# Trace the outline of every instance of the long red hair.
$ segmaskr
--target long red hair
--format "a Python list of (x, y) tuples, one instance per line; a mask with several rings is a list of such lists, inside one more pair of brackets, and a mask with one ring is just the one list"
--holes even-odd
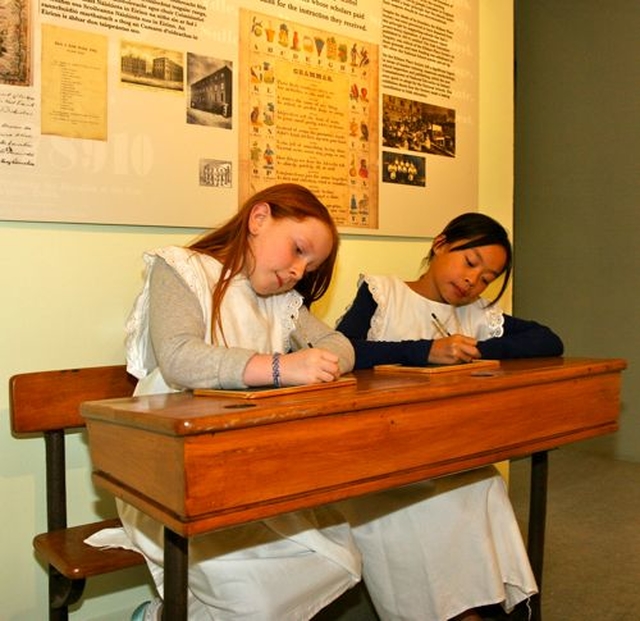
[(309, 218), (315, 218), (326, 224), (332, 235), (332, 247), (329, 256), (315, 271), (306, 273), (294, 288), (302, 295), (306, 306), (321, 298), (330, 285), (339, 246), (339, 235), (335, 224), (325, 205), (308, 189), (300, 185), (292, 183), (282, 183), (263, 189), (247, 199), (236, 214), (223, 225), (205, 234), (188, 246), (194, 250), (211, 256), (222, 263), (221, 277), (213, 290), (212, 299), (212, 336), (216, 323), (220, 326), (220, 307), (226, 291), (232, 279), (242, 271), (246, 264), (247, 254), (252, 251), (249, 242), (249, 219), (252, 209), (256, 204), (264, 202), (269, 204), (271, 215), (274, 219), (289, 218), (299, 221)]

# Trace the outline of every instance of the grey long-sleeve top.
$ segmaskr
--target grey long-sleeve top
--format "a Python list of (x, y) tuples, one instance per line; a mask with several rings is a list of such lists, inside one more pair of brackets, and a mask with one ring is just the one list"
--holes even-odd
[[(243, 378), (244, 370), (250, 358), (258, 352), (247, 348), (210, 345), (205, 342), (207, 332), (210, 328), (205, 322), (200, 302), (176, 271), (163, 260), (158, 258), (153, 265), (151, 274), (149, 312), (150, 334), (154, 354), (163, 377), (168, 384), (178, 389), (209, 388), (246, 388)], [(355, 358), (353, 349), (348, 339), (316, 318), (303, 306), (299, 311), (295, 329), (290, 336), (293, 351), (310, 343), (315, 347), (322, 348), (337, 354), (341, 373), (346, 373), (352, 370)]]

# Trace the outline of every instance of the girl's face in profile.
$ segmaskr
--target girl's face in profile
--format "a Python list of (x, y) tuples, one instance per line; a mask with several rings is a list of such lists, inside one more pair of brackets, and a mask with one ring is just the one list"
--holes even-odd
[(505, 268), (507, 257), (505, 249), (499, 245), (486, 245), (463, 249), (457, 249), (467, 244), (469, 240), (461, 240), (451, 243), (436, 239), (434, 243), (434, 255), (430, 262), (428, 271), (425, 277), (427, 281), (428, 291), (427, 297), (436, 301), (457, 306), (462, 306), (474, 302), (492, 281), (498, 278)]
[(270, 206), (266, 203), (259, 203), (253, 207), (249, 222), (249, 236), (250, 250), (247, 256), (247, 266), (246, 273), (255, 292), (259, 295), (271, 295), (292, 290), (305, 273), (317, 270), (330, 254), (333, 243), (331, 231), (325, 223), (318, 219), (310, 217), (299, 220), (288, 218), (272, 218)]

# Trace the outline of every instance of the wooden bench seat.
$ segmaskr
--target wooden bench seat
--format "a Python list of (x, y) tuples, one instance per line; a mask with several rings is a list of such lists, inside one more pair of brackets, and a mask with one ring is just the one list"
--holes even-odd
[(121, 522), (116, 518), (68, 527), (67, 522), (65, 431), (85, 427), (79, 412), (80, 403), (90, 400), (130, 396), (135, 386), (135, 379), (128, 375), (124, 365), (109, 366), (18, 374), (10, 379), (10, 406), (12, 431), (17, 438), (42, 433), (45, 443), (47, 510), (47, 531), (35, 536), (33, 542), (36, 553), (49, 567), (49, 621), (67, 621), (68, 607), (79, 599), (83, 592), (86, 579), (92, 577), (143, 564), (145, 559), (138, 553), (123, 549), (101, 549), (89, 546), (83, 542), (90, 535), (104, 528), (119, 526)]
[(64, 576), (73, 580), (82, 579), (134, 566), (141, 564), (142, 556), (136, 552), (120, 548), (104, 549), (89, 546), (84, 543), (85, 539), (104, 528), (113, 528), (121, 525), (120, 519), (113, 518), (87, 524), (50, 531), (35, 536), (33, 542), (34, 547), (41, 558), (45, 559), (52, 565)]

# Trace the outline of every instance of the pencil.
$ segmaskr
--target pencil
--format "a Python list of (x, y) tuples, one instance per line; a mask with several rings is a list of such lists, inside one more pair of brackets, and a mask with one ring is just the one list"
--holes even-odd
[[(308, 348), (313, 348), (313, 344), (306, 336), (298, 326), (297, 331), (302, 338), (296, 338), (295, 334), (292, 336), (300, 348), (302, 348), (305, 346)], [(291, 314), (291, 318), (295, 323), (295, 316)]]
[(448, 337), (452, 335), (450, 333), (434, 313), (432, 311), (431, 315), (435, 325), (438, 331), (442, 337)]

